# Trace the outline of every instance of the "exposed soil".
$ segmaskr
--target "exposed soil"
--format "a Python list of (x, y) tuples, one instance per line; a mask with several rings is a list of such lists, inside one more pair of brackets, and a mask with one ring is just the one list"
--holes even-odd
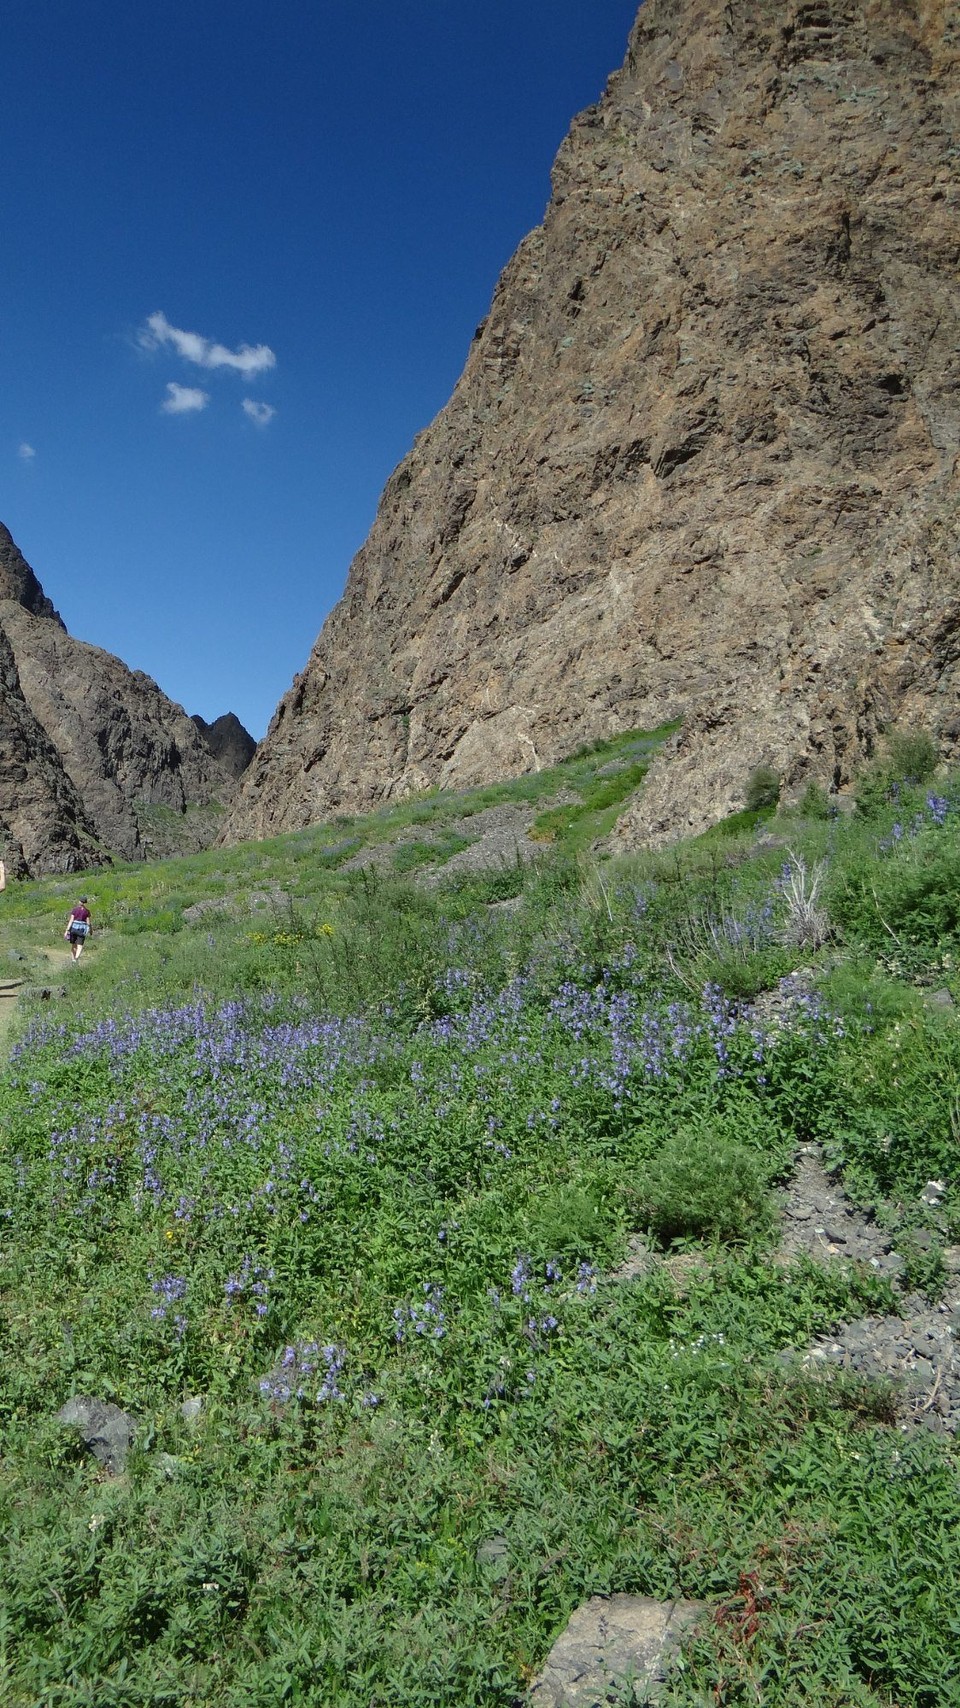
[(543, 845), (530, 840), (529, 831), (536, 815), (535, 809), (527, 805), (503, 804), (456, 821), (450, 828), (457, 836), (476, 837), (467, 848), (462, 850), (429, 874), (434, 881), (456, 875), (512, 867), (519, 862), (528, 863), (543, 852)]
[[(897, 1417), (903, 1428), (919, 1425), (956, 1435), (960, 1425), (960, 1248), (948, 1248), (944, 1255), (949, 1280), (940, 1299), (933, 1303), (916, 1292), (902, 1295), (897, 1313), (882, 1317), (866, 1317), (846, 1324), (836, 1335), (818, 1338), (802, 1358), (807, 1369), (827, 1364), (895, 1384)], [(802, 1146), (796, 1175), (784, 1195), (782, 1260), (788, 1262), (801, 1252), (820, 1262), (844, 1261), (865, 1262), (889, 1277), (898, 1291), (905, 1266), (887, 1234), (867, 1215), (856, 1208), (825, 1170), (816, 1146)]]
[[(847, 1323), (833, 1335), (819, 1337), (799, 1355), (807, 1370), (830, 1365), (892, 1385), (897, 1420), (901, 1428), (921, 1427), (953, 1435), (960, 1433), (960, 1247), (949, 1247), (943, 1252), (948, 1284), (936, 1302), (902, 1289), (906, 1266), (892, 1239), (870, 1215), (855, 1206), (824, 1167), (819, 1147), (809, 1144), (800, 1147), (794, 1176), (779, 1195), (782, 1235), (775, 1261), (786, 1267), (802, 1255), (821, 1264), (866, 1264), (890, 1281), (898, 1297), (898, 1311), (885, 1316), (869, 1316)], [(696, 1251), (659, 1255), (639, 1234), (630, 1238), (626, 1260), (604, 1278), (606, 1284), (630, 1283), (658, 1269), (666, 1270), (680, 1287), (708, 1261)]]
[(421, 881), (433, 884), (450, 876), (511, 866), (518, 861), (529, 862), (542, 851), (542, 845), (531, 840), (528, 833), (538, 810), (527, 804), (504, 803), (449, 821), (407, 827), (390, 840), (362, 848), (342, 865), (341, 871), (368, 867), (392, 867), (396, 850), (410, 844), (430, 844), (450, 836), (470, 839), (470, 846), (455, 853), (447, 860), (423, 866), (417, 874)]

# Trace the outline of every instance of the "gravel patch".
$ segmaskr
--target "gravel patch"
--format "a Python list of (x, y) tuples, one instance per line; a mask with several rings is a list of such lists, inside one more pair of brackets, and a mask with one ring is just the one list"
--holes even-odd
[(960, 1293), (954, 1291), (933, 1306), (919, 1294), (904, 1298), (901, 1315), (863, 1318), (846, 1325), (835, 1337), (823, 1337), (814, 1342), (801, 1361), (808, 1370), (831, 1364), (867, 1378), (891, 1381), (895, 1386), (897, 1419), (902, 1428), (925, 1427), (937, 1433), (956, 1435), (960, 1429), (960, 1347), (956, 1338), (960, 1327)]
[[(884, 1316), (870, 1316), (847, 1323), (834, 1335), (819, 1337), (802, 1356), (804, 1368), (839, 1367), (866, 1378), (893, 1383), (897, 1418), (901, 1428), (922, 1427), (954, 1436), (960, 1430), (960, 1252), (951, 1249), (944, 1255), (949, 1281), (942, 1297), (933, 1303), (916, 1293), (903, 1296), (900, 1311)], [(899, 1288), (905, 1265), (888, 1235), (866, 1214), (857, 1209), (823, 1167), (818, 1146), (801, 1146), (795, 1176), (781, 1196), (783, 1237), (778, 1260), (787, 1264), (802, 1252), (819, 1262), (851, 1261), (867, 1263)]]
[(445, 861), (426, 863), (408, 875), (429, 886), (444, 881), (448, 876), (495, 870), (514, 865), (518, 859), (526, 863), (536, 858), (541, 846), (530, 840), (528, 832), (537, 813), (530, 805), (509, 803), (484, 809), (474, 814), (438, 823), (408, 827), (391, 840), (363, 848), (342, 864), (340, 870), (355, 870), (363, 867), (392, 868), (397, 849), (409, 844), (432, 844), (450, 836), (470, 838), (470, 846), (457, 852)]
[(398, 848), (413, 844), (435, 842), (442, 831), (446, 831), (448, 826), (411, 826), (389, 841), (364, 846), (338, 866), (340, 871), (352, 871), (366, 868), (383, 869), (392, 868), (395, 854)]
[(906, 1265), (893, 1249), (893, 1241), (871, 1218), (856, 1209), (839, 1186), (824, 1169), (817, 1145), (802, 1145), (799, 1150), (796, 1171), (790, 1183), (779, 1195), (782, 1226), (782, 1242), (776, 1261), (789, 1265), (801, 1252), (821, 1263), (841, 1259), (866, 1263), (895, 1282), (902, 1274)]
[(197, 923), (206, 917), (228, 913), (236, 911), (236, 903), (232, 898), (224, 897), (209, 897), (201, 900), (183, 909), (183, 919), (189, 923)]
[(489, 808), (454, 822), (449, 828), (459, 836), (475, 838), (469, 847), (460, 851), (428, 875), (435, 882), (450, 876), (512, 867), (519, 861), (529, 863), (542, 852), (542, 846), (531, 840), (528, 833), (536, 815), (534, 809), (526, 805), (503, 805)]
[[(899, 1296), (897, 1311), (851, 1320), (832, 1334), (819, 1337), (805, 1350), (788, 1349), (783, 1360), (813, 1370), (834, 1367), (892, 1386), (897, 1422), (902, 1429), (924, 1428), (950, 1436), (960, 1435), (960, 1247), (948, 1247), (943, 1255), (948, 1281), (942, 1297), (932, 1302), (919, 1294), (901, 1292), (906, 1263), (895, 1249), (893, 1239), (870, 1215), (856, 1207), (824, 1167), (819, 1147), (810, 1143), (799, 1148), (794, 1176), (778, 1195), (782, 1239), (774, 1261), (786, 1268), (802, 1255), (824, 1265), (842, 1263), (868, 1265), (888, 1280)], [(604, 1285), (630, 1284), (661, 1269), (667, 1271), (681, 1290), (708, 1260), (698, 1252), (659, 1254), (641, 1234), (631, 1236), (625, 1260), (601, 1279)], [(930, 1183), (923, 1201), (936, 1204), (937, 1181)]]

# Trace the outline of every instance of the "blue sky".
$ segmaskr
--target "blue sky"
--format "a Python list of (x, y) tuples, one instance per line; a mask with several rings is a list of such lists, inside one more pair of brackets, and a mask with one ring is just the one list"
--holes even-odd
[(173, 698), (209, 719), (232, 708), (259, 738), (340, 592), (389, 474), (449, 396), (503, 264), (545, 209), (552, 160), (574, 113), (595, 100), (623, 58), (636, 0), (283, 0), (170, 0), (151, 8), (120, 0), (12, 0), (5, 17), (0, 159), (5, 246), (0, 297), (0, 513), (72, 632), (150, 673)]

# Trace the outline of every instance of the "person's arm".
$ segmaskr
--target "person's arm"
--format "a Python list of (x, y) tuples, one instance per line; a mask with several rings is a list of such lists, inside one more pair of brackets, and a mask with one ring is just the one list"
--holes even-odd
[(6, 874), (4, 861), (0, 858), (0, 891), (4, 890), (6, 886)]

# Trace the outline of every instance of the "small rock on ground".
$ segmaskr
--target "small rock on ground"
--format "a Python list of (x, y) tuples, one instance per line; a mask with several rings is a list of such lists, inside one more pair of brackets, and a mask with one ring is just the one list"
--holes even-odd
[(88, 1396), (75, 1396), (64, 1405), (57, 1414), (57, 1420), (65, 1425), (76, 1427), (84, 1444), (110, 1475), (118, 1475), (123, 1472), (126, 1460), (137, 1426), (135, 1419), (110, 1402), (104, 1402)]
[(649, 1701), (651, 1690), (662, 1681), (682, 1637), (707, 1608), (705, 1602), (677, 1601), (661, 1602), (634, 1595), (619, 1594), (608, 1597), (594, 1596), (575, 1612), (550, 1652), (542, 1671), (530, 1689), (531, 1708), (602, 1708), (612, 1694), (632, 1685), (636, 1702)]
[(631, 1235), (628, 1241), (627, 1256), (619, 1265), (604, 1276), (604, 1282), (616, 1284), (632, 1282), (652, 1273), (657, 1266), (658, 1256), (649, 1246), (642, 1235)]
[(651, 1247), (643, 1235), (635, 1234), (628, 1238), (626, 1258), (615, 1268), (602, 1277), (604, 1284), (619, 1284), (632, 1282), (658, 1271), (666, 1272), (681, 1291), (696, 1274), (705, 1272), (709, 1265), (707, 1254), (693, 1251), (660, 1252)]

